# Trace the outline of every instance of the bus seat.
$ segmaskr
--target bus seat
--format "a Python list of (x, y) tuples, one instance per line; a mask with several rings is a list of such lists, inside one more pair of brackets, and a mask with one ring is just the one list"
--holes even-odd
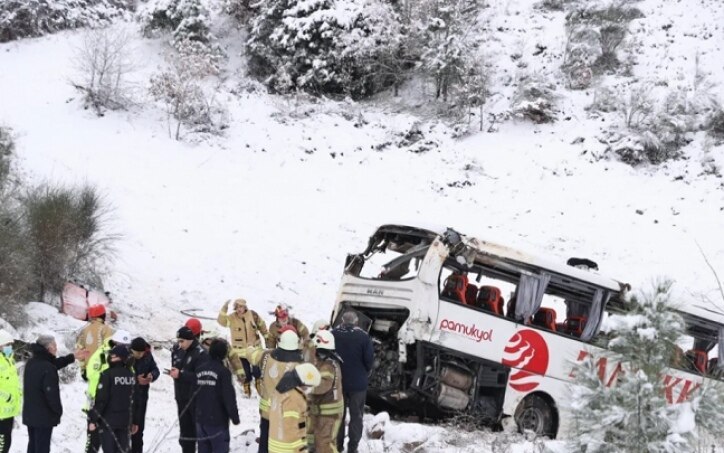
[(686, 352), (686, 357), (690, 365), (692, 370), (697, 371), (703, 373), (707, 372), (708, 358), (707, 352), (702, 350), (693, 349)]
[(468, 285), (468, 279), (466, 274), (450, 274), (445, 281), (443, 290), (441, 295), (452, 299), (461, 303), (466, 303), (466, 289)]
[(469, 283), (467, 284), (465, 295), (465, 302), (467, 305), (474, 306), (475, 304), (477, 293), (478, 293), (478, 289), (476, 285)]
[(586, 325), (587, 319), (586, 317), (571, 317), (564, 320), (565, 328), (565, 332), (571, 335), (576, 337), (580, 337)]
[(554, 309), (550, 308), (540, 308), (536, 313), (533, 318), (533, 325), (540, 326), (552, 331), (556, 331), (556, 313)]
[(504, 309), (504, 300), (498, 287), (485, 285), (480, 287), (480, 289), (477, 295), (476, 306), (483, 309), (502, 316)]

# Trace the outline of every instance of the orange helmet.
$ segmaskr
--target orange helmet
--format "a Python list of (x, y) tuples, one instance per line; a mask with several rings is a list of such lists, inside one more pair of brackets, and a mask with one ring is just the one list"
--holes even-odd
[(185, 327), (187, 327), (191, 330), (194, 335), (194, 336), (198, 336), (201, 334), (202, 330), (202, 325), (199, 319), (195, 318), (190, 318), (185, 322)]
[(106, 309), (104, 305), (100, 304), (95, 304), (97, 305), (92, 305), (88, 307), (88, 317), (91, 318), (97, 318), (102, 316), (106, 314)]

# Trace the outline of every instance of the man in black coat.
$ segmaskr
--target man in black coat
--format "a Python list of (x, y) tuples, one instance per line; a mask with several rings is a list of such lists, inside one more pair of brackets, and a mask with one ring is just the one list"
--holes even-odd
[(143, 436), (150, 384), (158, 379), (160, 373), (151, 351), (151, 346), (141, 337), (137, 337), (131, 341), (131, 352), (133, 356), (133, 361), (132, 365), (135, 372), (136, 382), (136, 387), (135, 400), (138, 419), (137, 420), (138, 430), (131, 436), (131, 453), (143, 453)]
[[(371, 339), (367, 333), (357, 326), (359, 319), (357, 314), (351, 310), (343, 313), (341, 325), (331, 331), (335, 339), (336, 351), (343, 361), (341, 365), (345, 412), (349, 411), (349, 430), (348, 453), (357, 453), (357, 449), (362, 436), (363, 424), (363, 414), (368, 384), (368, 377), (373, 367), (374, 351)], [(343, 452), (345, 432), (344, 419), (338, 432), (337, 443), (338, 451)]]
[(228, 343), (222, 339), (214, 339), (209, 347), (210, 360), (200, 365), (196, 371), (198, 390), (195, 410), (197, 435), (198, 439), (199, 453), (228, 453), (230, 440), (229, 427), (229, 421), (238, 426), (240, 422), (231, 372), (224, 364), (229, 348)]
[(174, 389), (177, 406), (180, 433), (179, 442), (182, 448), (182, 453), (195, 453), (197, 442), (195, 408), (195, 398), (197, 390), (196, 377), (197, 368), (202, 364), (208, 361), (208, 355), (199, 343), (196, 337), (189, 327), (184, 326), (177, 331), (177, 338), (178, 342), (172, 350), (172, 367), (168, 374), (174, 379)]
[(88, 432), (100, 430), (101, 444), (104, 453), (127, 453), (130, 445), (130, 434), (137, 430), (137, 412), (135, 411), (134, 398), (136, 383), (134, 372), (129, 369), (126, 363), (128, 359), (130, 352), (126, 346), (120, 345), (111, 348), (109, 360), (109, 367), (101, 373), (93, 406), (89, 414)]
[(56, 357), (57, 351), (57, 344), (52, 336), (42, 335), (30, 346), (33, 357), (27, 361), (23, 378), (23, 384), (24, 393), (22, 419), (23, 423), (27, 426), (29, 439), (27, 453), (49, 453), (53, 428), (59, 424), (63, 411), (60, 396), (58, 370), (74, 362), (77, 356), (86, 357), (83, 353), (69, 354), (60, 358)]

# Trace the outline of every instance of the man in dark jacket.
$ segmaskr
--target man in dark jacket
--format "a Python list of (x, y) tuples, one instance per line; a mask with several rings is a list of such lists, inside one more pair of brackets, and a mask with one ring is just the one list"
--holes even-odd
[(238, 426), (240, 422), (231, 372), (227, 368), (224, 363), (230, 346), (224, 339), (214, 339), (210, 344), (208, 353), (211, 360), (198, 366), (196, 373), (198, 389), (196, 408), (196, 426), (198, 441), (198, 453), (228, 453), (230, 440), (229, 421)]
[(143, 337), (137, 337), (131, 341), (131, 351), (133, 358), (132, 366), (135, 373), (136, 380), (135, 401), (138, 419), (137, 420), (138, 430), (131, 436), (131, 453), (142, 453), (143, 449), (143, 436), (150, 384), (158, 379), (160, 373), (151, 351), (151, 347)]
[[(356, 453), (362, 435), (363, 423), (363, 414), (368, 384), (368, 378), (373, 366), (374, 352), (372, 342), (368, 334), (357, 326), (359, 319), (357, 314), (351, 310), (345, 312), (342, 316), (342, 325), (332, 330), (335, 339), (336, 351), (343, 361), (341, 365), (345, 412), (349, 411), (349, 430), (348, 453)], [(337, 438), (337, 448), (341, 452), (344, 446), (345, 428), (343, 419)]]
[(93, 406), (89, 413), (89, 419), (88, 432), (100, 430), (101, 444), (104, 453), (128, 453), (130, 440), (130, 434), (138, 429), (137, 424), (137, 414), (134, 406), (134, 397), (136, 382), (133, 371), (129, 369), (126, 363), (130, 354), (127, 346), (117, 345), (110, 352), (109, 367), (101, 373)]
[(208, 361), (208, 355), (200, 345), (196, 337), (189, 327), (184, 326), (178, 330), (177, 335), (178, 342), (172, 350), (172, 367), (168, 374), (174, 379), (174, 390), (178, 413), (180, 434), (179, 442), (182, 447), (182, 453), (195, 453), (197, 442), (195, 408), (195, 396), (197, 391), (196, 374), (197, 368), (202, 364)]
[(32, 358), (26, 364), (23, 380), (24, 386), (24, 394), (22, 418), (24, 423), (28, 428), (29, 439), (27, 453), (49, 453), (50, 445), (53, 428), (59, 424), (63, 412), (59, 388), (58, 370), (74, 362), (77, 357), (86, 357), (86, 355), (78, 352), (57, 358), (57, 344), (52, 336), (43, 335), (39, 337), (35, 343), (31, 345)]

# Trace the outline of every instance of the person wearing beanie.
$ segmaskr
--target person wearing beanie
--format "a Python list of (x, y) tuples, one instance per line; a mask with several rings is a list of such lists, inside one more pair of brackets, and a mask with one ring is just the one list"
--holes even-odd
[[(131, 337), (130, 333), (124, 330), (116, 330), (112, 336), (104, 341), (102, 346), (97, 349), (90, 357), (87, 361), (85, 374), (88, 384), (86, 393), (87, 400), (83, 410), (88, 414), (91, 407), (93, 407), (101, 375), (110, 365), (108, 358), (112, 349), (116, 346), (123, 346), (127, 348), (131, 341)], [(92, 431), (88, 430), (85, 449), (85, 453), (97, 453), (101, 447), (101, 438), (99, 430)]]
[(267, 338), (267, 348), (273, 349), (277, 347), (277, 343), (285, 327), (290, 326), (294, 328), (297, 334), (303, 343), (306, 343), (310, 337), (308, 328), (298, 319), (290, 315), (289, 308), (282, 304), (281, 304), (276, 307), (274, 312), (275, 320), (269, 325), (269, 334)]
[(245, 380), (243, 384), (244, 393), (247, 397), (251, 397), (251, 380), (254, 378), (258, 394), (260, 386), (260, 371), (258, 367), (251, 366), (246, 355), (246, 351), (248, 347), (257, 347), (261, 346), (261, 337), (266, 338), (269, 334), (266, 324), (256, 311), (248, 310), (246, 299), (238, 298), (233, 303), (233, 312), (229, 314), (228, 311), (230, 300), (227, 300), (222, 307), (217, 318), (218, 324), (229, 329), (232, 349), (239, 357), (244, 368)]
[[(105, 323), (106, 319), (106, 307), (101, 304), (98, 304), (89, 306), (87, 312), (88, 322), (79, 333), (76, 338), (75, 348), (87, 351), (90, 357), (98, 348), (103, 346), (106, 340), (110, 339), (114, 332), (114, 329)], [(81, 377), (86, 381), (86, 361), (80, 361)]]
[(216, 338), (211, 341), (208, 352), (210, 359), (197, 367), (196, 374), (198, 391), (195, 415), (196, 419), (196, 429), (198, 440), (198, 453), (228, 453), (230, 440), (229, 421), (238, 426), (240, 422), (231, 372), (224, 364), (229, 351), (229, 344), (223, 339)]
[(22, 401), (22, 393), (18, 371), (16, 367), (13, 355), (14, 353), (13, 347), (14, 339), (12, 335), (4, 329), (0, 329), (0, 453), (8, 453), (10, 448), (12, 437), (11, 439), (15, 416), (19, 415)]
[(270, 410), (274, 402), (278, 400), (281, 394), (276, 390), (276, 386), (284, 374), (303, 362), (302, 353), (299, 349), (299, 336), (291, 329), (281, 334), (276, 349), (263, 350), (259, 348), (247, 348), (247, 356), (251, 364), (260, 367), (262, 383), (259, 404), (259, 409), (261, 417), (260, 422), (259, 453), (268, 453), (272, 451), (278, 451), (279, 441), (284, 435), (278, 432), (270, 433)]
[(94, 432), (99, 431), (103, 453), (127, 453), (130, 446), (130, 435), (138, 431), (138, 417), (135, 398), (136, 381), (133, 371), (128, 367), (127, 362), (131, 353), (126, 345), (116, 345), (110, 351), (108, 362), (109, 366), (101, 373), (93, 406), (89, 412), (88, 432)]
[(195, 396), (198, 390), (196, 372), (198, 367), (209, 360), (209, 356), (199, 343), (198, 339), (189, 327), (183, 326), (177, 332), (177, 342), (172, 349), (171, 360), (172, 367), (169, 372), (169, 376), (174, 379), (174, 390), (177, 407), (180, 434), (179, 443), (182, 448), (182, 453), (195, 453), (197, 444), (195, 408), (196, 400)]
[(138, 429), (131, 437), (131, 453), (143, 453), (143, 434), (145, 426), (145, 420), (147, 409), (150, 384), (158, 379), (160, 373), (154, 358), (152, 354), (151, 347), (145, 339), (141, 337), (132, 339), (130, 347), (132, 356), (132, 367), (136, 379), (135, 398), (137, 414), (137, 421)]

